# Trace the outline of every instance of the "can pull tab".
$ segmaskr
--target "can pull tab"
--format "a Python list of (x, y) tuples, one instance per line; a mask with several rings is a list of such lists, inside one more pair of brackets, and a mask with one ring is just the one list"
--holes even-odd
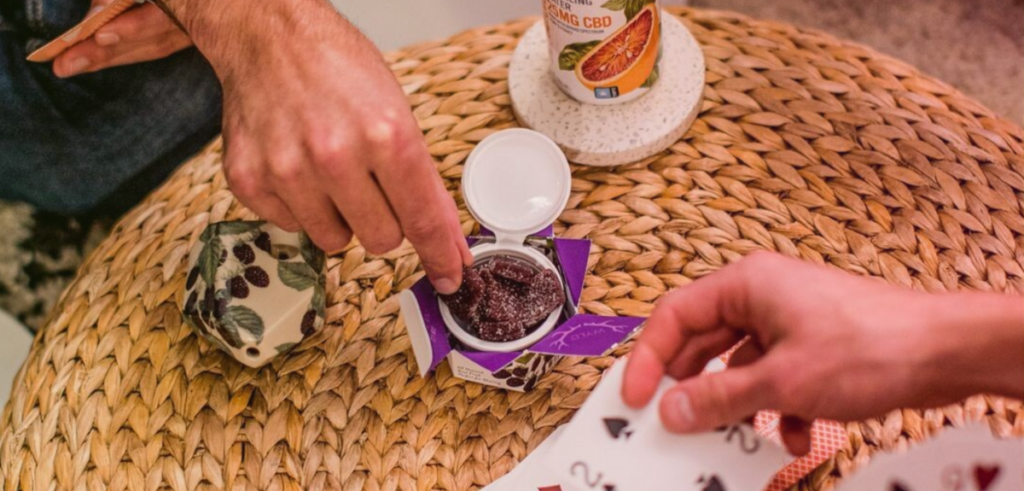
[(571, 183), (570, 169), (564, 154), (552, 140), (540, 133), (531, 130), (515, 128), (497, 132), (482, 140), (470, 154), (463, 169), (462, 190), (468, 210), (479, 223), (493, 232), (497, 243), (512, 248), (524, 247), (527, 236), (552, 224), (562, 212), (569, 198)]

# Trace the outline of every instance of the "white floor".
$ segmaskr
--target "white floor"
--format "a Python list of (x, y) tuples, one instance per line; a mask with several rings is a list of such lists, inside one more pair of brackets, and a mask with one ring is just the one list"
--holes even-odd
[[(543, 0), (332, 0), (338, 9), (374, 41), (382, 51), (393, 50), (413, 43), (446, 37), (470, 28), (497, 23), (522, 17), (540, 15)], [(687, 0), (661, 0), (662, 6), (687, 4)]]
[(32, 337), (28, 330), (17, 321), (5, 312), (0, 311), (0, 361), (0, 409), (5, 405), (9, 397), (14, 377), (20, 367), (28, 352), (32, 341)]

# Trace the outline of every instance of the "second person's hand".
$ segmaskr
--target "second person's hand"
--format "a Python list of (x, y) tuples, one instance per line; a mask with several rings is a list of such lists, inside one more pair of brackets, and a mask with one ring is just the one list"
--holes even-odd
[[(64, 78), (97, 71), (112, 67), (161, 59), (192, 45), (190, 38), (158, 7), (150, 2), (140, 6), (129, 9), (96, 31), (93, 36), (69, 48), (52, 62), (55, 75)], [(94, 0), (88, 16), (93, 14), (114, 0)]]
[[(809, 426), (816, 417), (847, 421), (876, 417), (899, 407), (937, 407), (982, 391), (1020, 397), (1022, 358), (1020, 354), (1024, 317), (1019, 297), (981, 293), (925, 294), (774, 254), (758, 253), (664, 296), (655, 309), (629, 358), (622, 391), (626, 404), (641, 408), (652, 399), (660, 379), (666, 374), (680, 381), (659, 400), (660, 417), (668, 430), (685, 433), (705, 431), (743, 420), (766, 408), (782, 412), (780, 429), (784, 442), (793, 454), (804, 454), (810, 449)], [(710, 360), (748, 336), (748, 340), (733, 354), (729, 368), (719, 373), (697, 376)]]

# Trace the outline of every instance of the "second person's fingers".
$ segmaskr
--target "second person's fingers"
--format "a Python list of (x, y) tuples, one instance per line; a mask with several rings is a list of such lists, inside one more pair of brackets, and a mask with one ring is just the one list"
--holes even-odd
[(677, 380), (682, 380), (699, 374), (711, 360), (721, 355), (743, 338), (744, 334), (728, 329), (723, 329), (699, 334), (687, 342), (685, 346), (667, 366), (667, 374)]
[(154, 37), (166, 35), (176, 32), (185, 35), (169, 17), (158, 7), (150, 2), (129, 10), (116, 17), (108, 23), (97, 30), (94, 36), (100, 44), (105, 46), (114, 44), (119, 40), (142, 40)]
[(727, 369), (721, 372), (699, 376), (680, 382), (665, 392), (659, 404), (661, 419), (666, 428), (676, 433), (688, 433), (709, 431), (721, 426), (743, 420), (761, 409), (773, 407), (775, 396), (765, 376), (765, 368), (760, 362), (753, 365)]
[(783, 415), (781, 418), (779, 428), (781, 438), (785, 446), (790, 453), (795, 456), (803, 456), (810, 452), (812, 443), (811, 436), (811, 423), (795, 416)]
[[(721, 329), (744, 330), (755, 327), (747, 317), (749, 313), (747, 278), (740, 264), (731, 264), (721, 270), (666, 295), (659, 300), (654, 311), (648, 320), (628, 362), (622, 393), (625, 403), (633, 407), (640, 407), (648, 403), (656, 391), (657, 383), (651, 380), (659, 380), (679, 353), (686, 352), (686, 344), (697, 335)], [(681, 366), (691, 366), (695, 361), (689, 359), (676, 362)]]
[(102, 27), (91, 37), (73, 46), (55, 60), (53, 64), (54, 73), (58, 76), (64, 78), (116, 66), (160, 59), (191, 45), (191, 41), (185, 33), (179, 30), (167, 16), (155, 5), (148, 4), (129, 10)]

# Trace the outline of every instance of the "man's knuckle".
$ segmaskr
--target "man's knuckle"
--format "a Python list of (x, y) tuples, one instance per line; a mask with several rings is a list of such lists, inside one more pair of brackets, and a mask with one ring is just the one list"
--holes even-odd
[(362, 240), (366, 250), (374, 254), (383, 254), (396, 248), (401, 244), (402, 236), (398, 233), (379, 233)]
[(421, 218), (415, 218), (417, 219), (410, 220), (403, 228), (405, 235), (410, 238), (411, 241), (420, 242), (430, 239), (437, 234), (439, 227), (431, 221)]
[(389, 121), (384, 123), (377, 130), (369, 129), (367, 135), (367, 139), (374, 147), (381, 163), (386, 164), (402, 164), (422, 160), (426, 156), (421, 140), (421, 135), (402, 124), (395, 122)]
[(298, 180), (302, 174), (302, 170), (301, 163), (296, 159), (288, 157), (279, 157), (272, 160), (270, 164), (270, 173), (277, 181), (281, 182), (292, 183)]
[(244, 166), (234, 163), (225, 163), (224, 168), (225, 177), (234, 194), (245, 197), (250, 197), (254, 196), (258, 193), (259, 185), (258, 180), (252, 172)]
[(364, 136), (369, 143), (386, 148), (392, 147), (399, 143), (402, 131), (401, 125), (393, 119), (387, 118), (380, 118), (366, 125), (364, 132)]
[(350, 239), (347, 233), (343, 230), (329, 226), (322, 222), (317, 222), (304, 227), (314, 241), (324, 249), (330, 251), (340, 249), (346, 246)]
[(334, 169), (340, 168), (349, 152), (352, 144), (344, 137), (338, 134), (329, 134), (314, 139), (308, 143), (311, 155), (318, 165), (323, 166), (324, 169), (330, 172)]

